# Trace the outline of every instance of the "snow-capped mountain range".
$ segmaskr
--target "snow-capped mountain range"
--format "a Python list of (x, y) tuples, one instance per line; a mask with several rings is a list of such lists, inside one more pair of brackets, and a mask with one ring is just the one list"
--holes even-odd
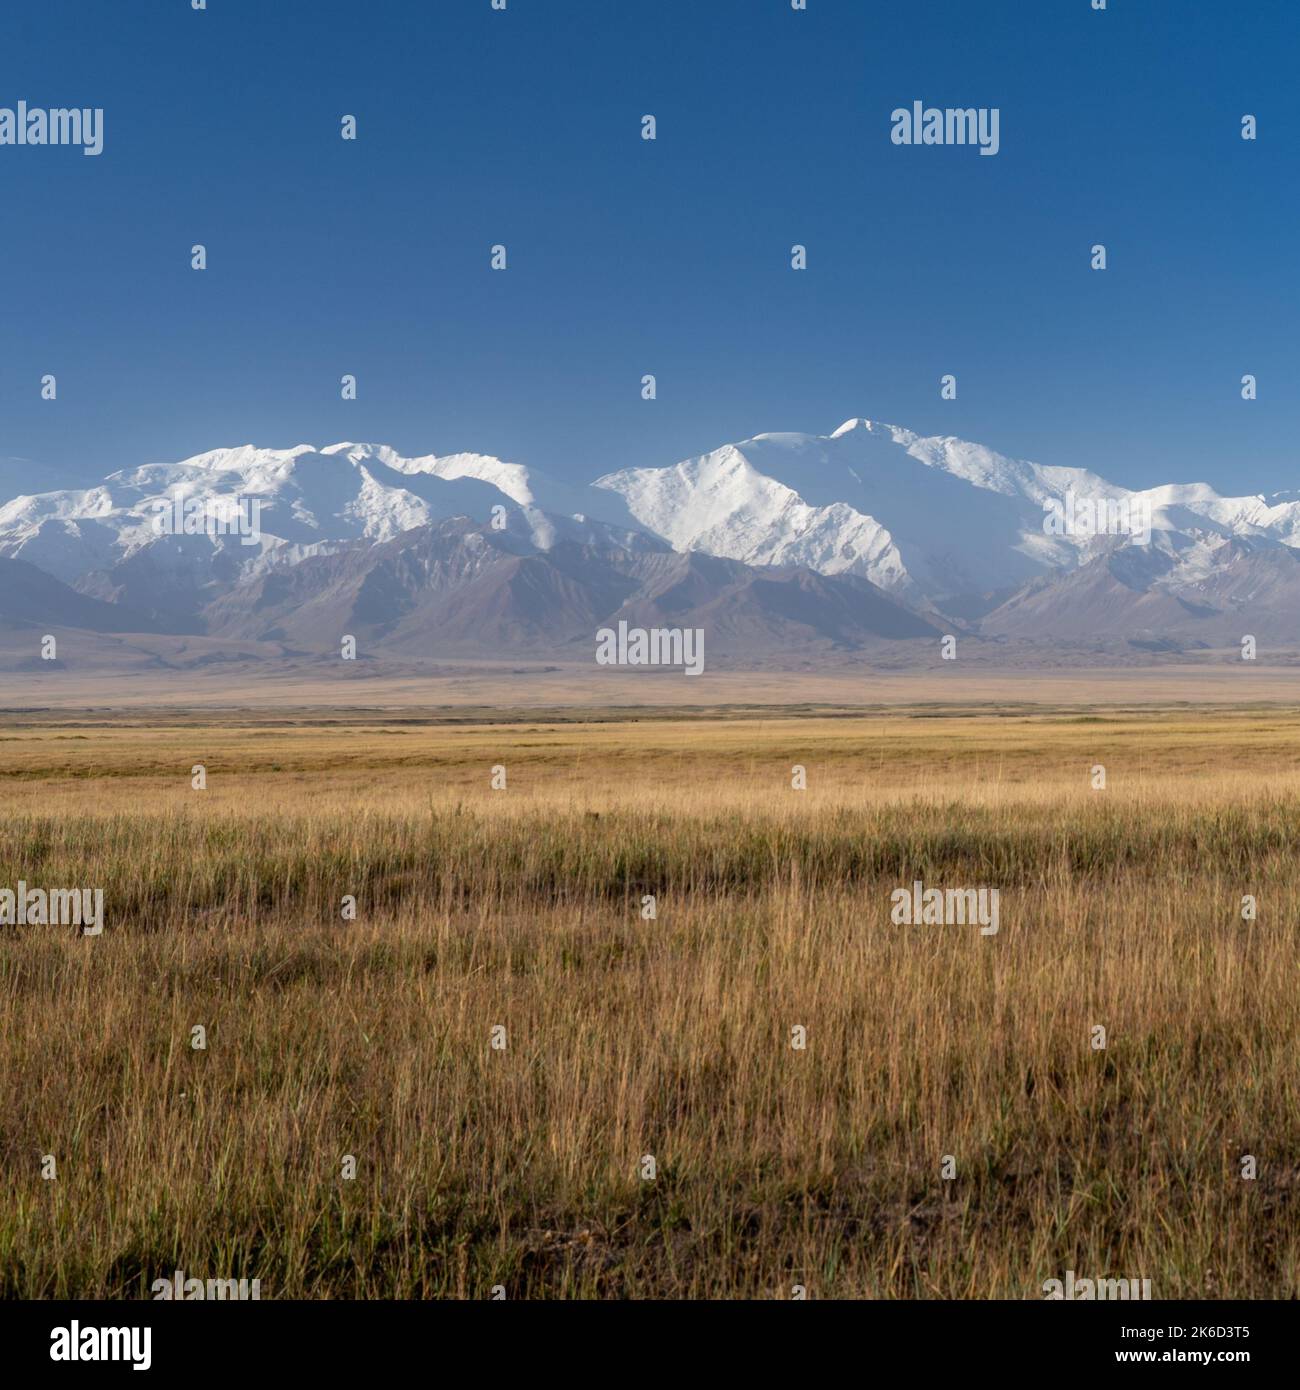
[[(828, 435), (764, 434), (664, 467), (613, 471), (582, 487), (561, 483), (523, 465), (480, 454), (404, 457), (384, 445), (348, 443), (275, 449), (240, 446), (115, 472), (90, 487), (47, 488), (36, 465), (0, 460), (0, 560), (31, 567), (78, 594), (173, 631), (258, 633), (258, 613), (306, 641), (285, 603), (297, 602), (342, 624), (353, 614), (345, 602), (321, 601), (320, 585), (361, 601), (377, 639), (400, 626), (406, 645), (419, 644), (413, 613), (444, 623), (446, 597), (473, 582), (479, 597), (460, 613), (457, 640), (471, 641), (475, 628), (463, 619), (490, 590), (497, 640), (548, 641), (547, 603), (556, 607), (554, 630), (578, 640), (586, 622), (647, 598), (638, 586), (654, 572), (655, 601), (711, 613), (722, 629), (770, 644), (809, 636), (843, 646), (881, 635), (893, 639), (959, 629), (991, 639), (1157, 641), (1219, 647), (1251, 631), (1263, 641), (1300, 645), (1300, 493), (1225, 499), (1205, 484), (1172, 484), (1135, 493), (1090, 472), (1011, 459), (981, 445), (853, 418)], [(1150, 518), (1149, 544), (1127, 536), (1053, 533), (1044, 526), (1045, 508), (1070, 496), (1139, 506)], [(198, 500), (214, 510), (259, 504), (256, 535), (159, 533), (159, 512)], [(13, 594), (47, 592), (41, 584), (18, 585), (10, 568), (10, 601), (0, 611), (11, 622), (53, 620), (24, 611)], [(665, 566), (672, 553), (738, 562), (735, 568)], [(837, 611), (835, 624), (818, 624), (815, 603)], [(798, 592), (797, 615), (784, 613)]]
[(1114, 538), (1046, 533), (1044, 503), (1074, 495), (1150, 504), (1154, 547), (1177, 559), (1182, 581), (1192, 585), (1227, 537), (1300, 546), (1300, 496), (1223, 498), (1205, 484), (1171, 485), (1143, 491), (1126, 490), (1086, 470), (1045, 466), (1005, 457), (983, 446), (948, 437), (922, 437), (896, 426), (852, 418), (828, 436), (765, 434), (668, 467), (612, 473), (596, 483), (625, 497), (634, 518), (681, 549), (701, 549), (754, 563), (805, 565), (827, 574), (852, 572), (909, 601), (951, 602), (1004, 592), (1040, 576), (1073, 570), (1114, 546)]
[[(472, 454), (403, 458), (384, 445), (341, 443), (318, 450), (307, 444), (281, 450), (244, 446), (209, 451), (173, 464), (157, 463), (115, 472), (93, 487), (31, 492), (0, 504), (0, 555), (25, 560), (72, 584), (94, 571), (109, 571), (143, 551), (155, 552), (159, 562), (187, 572), (208, 562), (211, 551), (229, 552), (247, 574), (259, 572), (269, 563), (288, 563), (350, 543), (386, 541), (405, 531), (458, 515), (489, 523), (499, 505), (505, 529), (546, 551), (560, 539), (624, 539), (639, 528), (617, 497), (555, 482), (493, 457)], [(159, 536), (159, 503), (201, 500), (232, 509), (242, 500), (258, 500), (260, 522), (255, 553), (227, 535)], [(594, 500), (613, 524), (608, 528), (586, 519), (581, 508)]]

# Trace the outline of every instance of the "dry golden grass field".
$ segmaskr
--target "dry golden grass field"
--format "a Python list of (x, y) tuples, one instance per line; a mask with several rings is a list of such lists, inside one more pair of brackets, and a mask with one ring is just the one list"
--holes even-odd
[[(1083, 713), (1061, 706), (787, 711), (551, 710), (493, 724), (480, 712), (272, 712), (106, 715), (11, 710), (0, 724), (0, 886), (103, 887), (107, 927), (94, 939), (53, 927), (0, 927), (0, 1292), (11, 1297), (145, 1297), (158, 1277), (260, 1278), (263, 1297), (565, 1297), (847, 1297), (1041, 1298), (1043, 1280), (1076, 1275), (1151, 1279), (1154, 1297), (1293, 1297), (1300, 1293), (1300, 711), (1291, 706), (1164, 709), (1150, 702)], [(1000, 927), (893, 925), (889, 893), (911, 883), (1000, 890)]]

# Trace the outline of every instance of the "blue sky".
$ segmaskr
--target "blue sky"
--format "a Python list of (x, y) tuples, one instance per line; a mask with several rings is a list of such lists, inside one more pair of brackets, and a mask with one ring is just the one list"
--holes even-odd
[[(618, 467), (664, 464), (764, 430), (829, 431), (853, 415), (964, 437), (1042, 463), (1087, 466), (1130, 486), (1197, 479), (1240, 493), (1298, 487), (1300, 122), (1294, 76), (1300, 45), (1300, 8), (1284, 0), (1115, 0), (1100, 14), (1085, 0), (811, 0), (802, 14), (782, 0), (514, 0), (500, 14), (485, 0), (214, 0), (199, 14), (184, 0), (48, 0), (0, 10), (0, 106), (103, 106), (105, 152), (0, 147), (0, 452), (94, 473), (230, 444), (383, 440), (408, 453), (482, 450), (578, 480)], [(1001, 151), (892, 145), (889, 113), (912, 103), (1000, 108)], [(489, 247), (505, 243), (511, 268), (490, 271)], [(1092, 243), (1107, 244), (1109, 269), (1088, 268)], [(58, 376), (58, 401), (38, 399), (44, 372)], [(339, 400), (342, 373), (358, 376), (358, 400)], [(809, 270), (790, 270), (793, 243), (808, 246)], [(1259, 400), (1241, 401), (1240, 377), (1258, 376)], [(208, 247), (209, 269), (190, 270), (192, 244)], [(357, 142), (339, 138), (344, 113), (358, 117)], [(940, 400), (939, 378), (957, 375), (957, 400)], [(641, 400), (642, 374), (657, 375), (658, 400)], [(640, 139), (642, 114), (657, 116), (658, 140)], [(1259, 119), (1258, 141), (1239, 138), (1246, 112)]]

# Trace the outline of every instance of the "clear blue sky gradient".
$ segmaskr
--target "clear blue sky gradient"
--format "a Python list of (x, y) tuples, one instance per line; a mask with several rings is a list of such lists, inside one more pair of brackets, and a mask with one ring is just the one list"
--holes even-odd
[[(580, 481), (618, 467), (664, 464), (765, 430), (828, 432), (853, 415), (964, 437), (1043, 463), (1086, 466), (1129, 486), (1202, 479), (1233, 493), (1299, 488), (1300, 7), (1288, 0), (1115, 0), (1100, 14), (1084, 0), (814, 0), (799, 14), (784, 0), (512, 0), (503, 14), (483, 0), (214, 0), (199, 14), (184, 0), (44, 0), (0, 9), (0, 105), (104, 107), (105, 153), (0, 146), (0, 452), (94, 473), (234, 443), (385, 441), (407, 453), (489, 451)], [(891, 144), (890, 111), (914, 102), (1001, 108), (1001, 152)], [(492, 243), (508, 245), (510, 270), (489, 270)], [(59, 400), (39, 400), (42, 373), (58, 375)], [(1110, 269), (1089, 270), (1092, 243), (1107, 244)], [(339, 400), (342, 373), (359, 377), (359, 400)], [(211, 268), (190, 270), (190, 245), (206, 244)], [(1260, 400), (1240, 400), (1244, 372), (1258, 375)], [(957, 374), (958, 400), (940, 400), (939, 377)], [(809, 247), (806, 273), (788, 266), (794, 242)], [(357, 115), (359, 140), (340, 140), (342, 114)], [(657, 115), (658, 141), (640, 139), (642, 114)], [(1245, 112), (1259, 118), (1257, 142), (1239, 138)], [(645, 372), (658, 376), (658, 401), (640, 399)]]

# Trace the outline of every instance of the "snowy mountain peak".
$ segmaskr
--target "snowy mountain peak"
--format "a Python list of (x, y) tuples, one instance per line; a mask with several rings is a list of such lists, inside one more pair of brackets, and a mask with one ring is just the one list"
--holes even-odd
[[(853, 416), (828, 435), (772, 431), (664, 466), (620, 469), (586, 485), (561, 482), (527, 465), (473, 452), (405, 456), (389, 445), (349, 441), (275, 449), (246, 444), (118, 471), (92, 485), (32, 492), (35, 464), (13, 463), (0, 496), (0, 558), (23, 560), (96, 597), (151, 593), (161, 585), (201, 592), (288, 570), (313, 557), (393, 542), (400, 535), (460, 518), (468, 529), (486, 528), (521, 554), (550, 551), (563, 543), (708, 555), (753, 566), (801, 567), (824, 575), (862, 578), (920, 611), (971, 615), (997, 608), (1006, 633), (1026, 623), (1051, 632), (1059, 601), (1105, 615), (1141, 589), (1163, 621), (1246, 601), (1252, 593), (1300, 594), (1300, 494), (1230, 498), (1199, 482), (1130, 491), (1086, 469), (1041, 465), (951, 436), (922, 436), (899, 426)], [(255, 540), (218, 534), (163, 535), (157, 526), (158, 504), (185, 498), (235, 510), (256, 500), (260, 520)], [(1143, 512), (1145, 537), (1078, 528), (1075, 519), (1097, 503)], [(1046, 524), (1059, 512), (1072, 518), (1064, 527)]]
[(838, 439), (860, 430), (872, 434), (879, 434), (895, 438), (906, 436), (909, 441), (917, 437), (900, 427), (863, 418), (856, 417), (845, 421), (828, 437)]
[[(404, 532), (460, 515), (500, 529), (541, 550), (563, 539), (616, 543), (641, 530), (617, 495), (559, 483), (523, 466), (478, 453), (406, 458), (388, 445), (343, 442), (318, 448), (306, 443), (283, 449), (243, 445), (209, 450), (173, 464), (153, 463), (113, 473), (97, 486), (0, 499), (0, 557), (26, 560), (67, 583), (79, 582), (89, 573), (109, 573), (143, 551), (169, 556), (168, 564), (203, 574), (224, 553), (223, 566), (255, 571), (269, 551), (293, 557), (361, 541), (383, 543)], [(244, 543), (213, 531), (177, 538), (158, 527), (160, 504), (201, 500), (226, 512), (258, 505), (257, 542)]]
[(249, 444), (238, 446), (217, 448), (182, 460), (175, 466), (206, 469), (217, 471), (247, 471), (255, 468), (281, 465), (302, 455), (316, 452), (313, 445), (301, 444), (288, 449), (263, 448)]
[(1186, 550), (1190, 540), (1203, 535), (1268, 535), (1286, 543), (1300, 543), (1300, 503), (1284, 497), (1224, 499), (1204, 484), (1174, 485), (1134, 493), (1084, 469), (1038, 465), (953, 436), (922, 436), (898, 426), (854, 416), (827, 436), (770, 432), (667, 467), (624, 470), (598, 479), (596, 487), (620, 493), (637, 521), (681, 550), (700, 550), (753, 564), (807, 565), (824, 573), (853, 572), (912, 602), (1007, 591), (1038, 576), (1074, 569), (1096, 554), (1107, 538), (1072, 528), (1054, 534), (1044, 525), (1046, 512), (1070, 496), (1150, 507), (1152, 532), (1183, 539), (1172, 548)]

